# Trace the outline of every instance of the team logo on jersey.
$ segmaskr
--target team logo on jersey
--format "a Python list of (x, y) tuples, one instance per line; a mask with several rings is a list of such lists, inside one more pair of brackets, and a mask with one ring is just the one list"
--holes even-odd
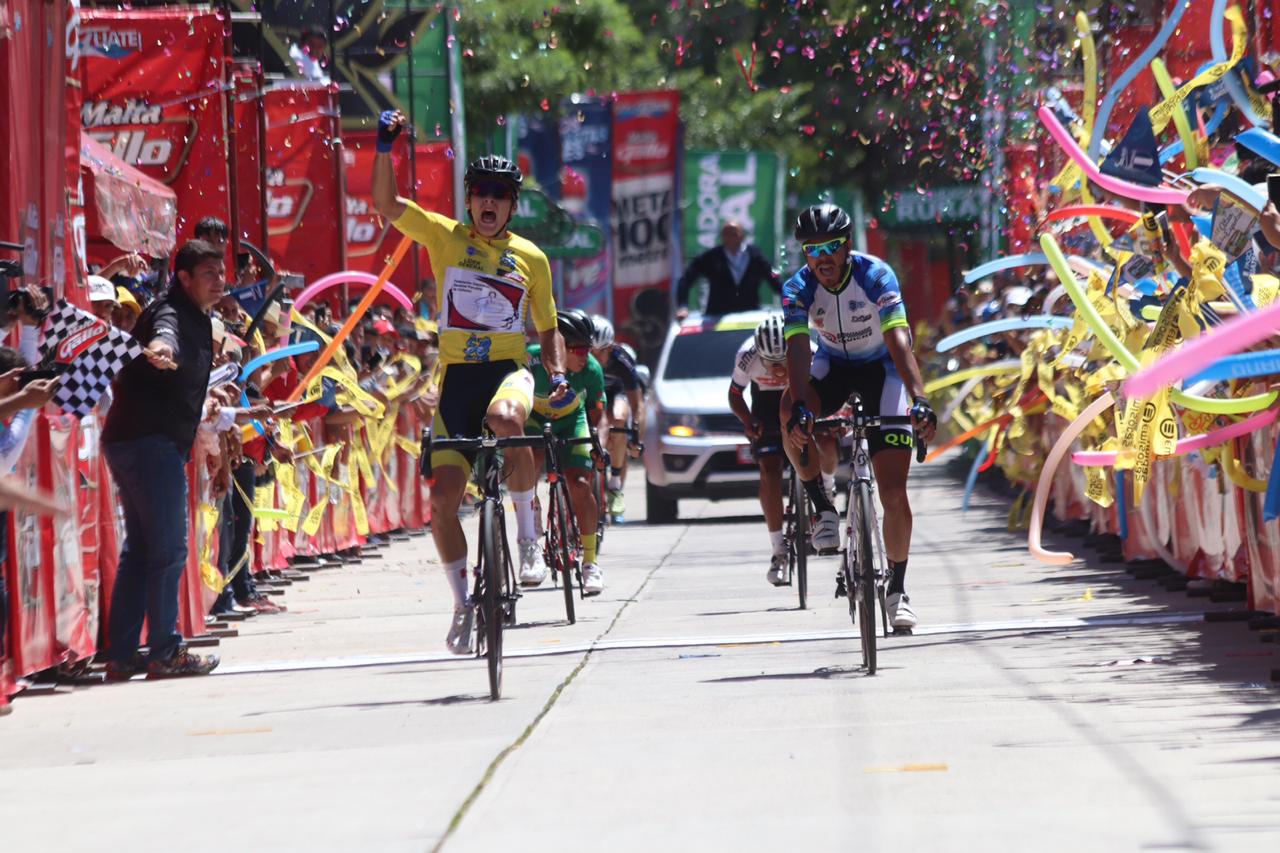
[(469, 362), (488, 362), (490, 349), (492, 345), (492, 339), (486, 337), (482, 337), (472, 334), (466, 342), (464, 349), (464, 359)]
[(848, 309), (852, 312), (857, 311), (867, 306), (867, 303), (855, 298), (850, 300), (848, 303)]
[(478, 250), (474, 246), (468, 245), (466, 248), (466, 253), (469, 257), (478, 254)]
[(824, 325), (824, 321), (826, 309), (822, 307), (819, 307), (814, 310), (812, 317), (814, 325), (821, 329)]
[(881, 295), (877, 301), (877, 306), (880, 308), (886, 308), (900, 303), (901, 299), (898, 293), (891, 292)]

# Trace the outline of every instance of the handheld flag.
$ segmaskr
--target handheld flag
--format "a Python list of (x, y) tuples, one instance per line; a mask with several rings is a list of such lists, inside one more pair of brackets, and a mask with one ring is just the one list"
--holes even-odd
[(66, 371), (53, 397), (53, 403), (65, 412), (79, 418), (91, 411), (122, 367), (143, 354), (143, 346), (129, 334), (62, 300), (59, 300), (45, 321), (45, 338), (41, 345), (42, 365), (64, 365)]

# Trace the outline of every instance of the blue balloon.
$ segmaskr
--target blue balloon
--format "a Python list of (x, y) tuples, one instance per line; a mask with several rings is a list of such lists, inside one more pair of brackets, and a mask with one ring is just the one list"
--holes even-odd
[[(1227, 5), (1226, 0), (1215, 0), (1211, 14), (1210, 33), (1210, 44), (1213, 58), (1217, 64), (1229, 60), (1229, 54), (1226, 49), (1224, 33), (1224, 15)], [(1256, 126), (1264, 126), (1269, 123), (1254, 112), (1250, 101), (1236, 70), (1232, 68), (1224, 77), (1230, 98), (1251, 123)], [(1184, 10), (1187, 4), (1182, 4), (1179, 8)]]
[(247, 362), (241, 370), (240, 381), (246, 381), (251, 374), (265, 364), (285, 358), (316, 351), (321, 347), (318, 341), (307, 341), (281, 347), (262, 354)]
[(1273, 164), (1280, 165), (1280, 138), (1266, 130), (1256, 127), (1242, 132), (1236, 136), (1236, 141)]
[(1184, 384), (1188, 386), (1207, 380), (1217, 381), (1280, 373), (1280, 348), (1225, 356), (1185, 380)]
[(1193, 179), (1202, 184), (1215, 184), (1223, 187), (1235, 196), (1257, 211), (1261, 211), (1265, 205), (1267, 200), (1265, 195), (1237, 176), (1214, 169), (1201, 167), (1193, 170), (1190, 175)]
[(943, 353), (967, 342), (998, 333), (1030, 329), (1057, 329), (1070, 328), (1073, 324), (1073, 319), (1052, 315), (1042, 315), (1023, 318), (1012, 318), (983, 323), (955, 333), (939, 341), (936, 347), (936, 352)]
[(995, 273), (1024, 266), (1048, 265), (1048, 258), (1042, 253), (1026, 253), (1001, 258), (985, 263), (965, 273), (963, 280), (965, 284), (970, 284)]
[[(1153, 40), (1132, 64), (1126, 68), (1107, 93), (1098, 109), (1087, 152), (1091, 160), (1097, 163), (1101, 150), (1101, 143), (1111, 114), (1121, 93), (1133, 83), (1142, 72), (1147, 70), (1151, 63), (1158, 55), (1173, 34), (1190, 2), (1176, 3), (1171, 14)], [(1215, 0), (1220, 4), (1226, 0)], [(1216, 20), (1221, 21), (1221, 13)]]
[[(264, 353), (247, 362), (242, 368), (240, 381), (244, 383), (259, 367), (277, 360), (316, 351), (320, 348), (320, 343), (313, 340), (284, 346)], [(249, 408), (249, 403), (246, 391), (242, 389), (240, 402), (242, 407)], [(261, 423), (255, 420), (252, 425), (259, 434), (265, 434), (265, 430)]]

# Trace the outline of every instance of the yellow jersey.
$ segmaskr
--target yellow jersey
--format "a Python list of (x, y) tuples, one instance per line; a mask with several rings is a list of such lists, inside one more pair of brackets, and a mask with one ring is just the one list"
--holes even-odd
[(557, 320), (549, 263), (544, 253), (530, 241), (509, 232), (505, 239), (486, 239), (467, 225), (407, 201), (404, 213), (392, 223), (399, 231), (426, 247), (436, 282), (436, 302), (439, 331), (439, 363), (443, 365), (512, 360), (522, 365), (526, 362), (525, 322), (530, 314), (539, 333), (556, 328)]

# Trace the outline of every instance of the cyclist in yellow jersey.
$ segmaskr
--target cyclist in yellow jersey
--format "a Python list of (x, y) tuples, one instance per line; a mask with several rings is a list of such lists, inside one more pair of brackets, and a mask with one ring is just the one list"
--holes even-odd
[[(517, 167), (504, 157), (482, 156), (468, 166), (464, 181), (469, 225), (427, 210), (398, 195), (390, 151), (407, 120), (400, 111), (386, 111), (380, 116), (372, 183), (374, 205), (398, 230), (426, 247), (437, 282), (436, 302), (439, 328), (439, 400), (432, 426), (434, 434), (468, 438), (479, 435), (484, 423), (499, 437), (521, 436), (532, 405), (534, 379), (526, 366), (525, 319), (531, 315), (539, 337), (543, 362), (551, 379), (551, 404), (561, 403), (569, 393), (548, 260), (533, 243), (507, 231), (523, 179)], [(469, 476), (470, 458), (454, 450), (432, 454), (435, 481), (430, 496), (433, 538), (455, 599), (455, 613), (446, 644), (455, 654), (470, 654), (473, 612), (466, 575), (467, 543), (457, 514)], [(531, 449), (508, 449), (504, 454), (511, 473), (523, 481), (533, 478), (534, 458)], [(515, 495), (518, 520), (532, 520), (532, 495)], [(522, 573), (542, 557), (536, 547), (530, 554), (521, 553)]]

